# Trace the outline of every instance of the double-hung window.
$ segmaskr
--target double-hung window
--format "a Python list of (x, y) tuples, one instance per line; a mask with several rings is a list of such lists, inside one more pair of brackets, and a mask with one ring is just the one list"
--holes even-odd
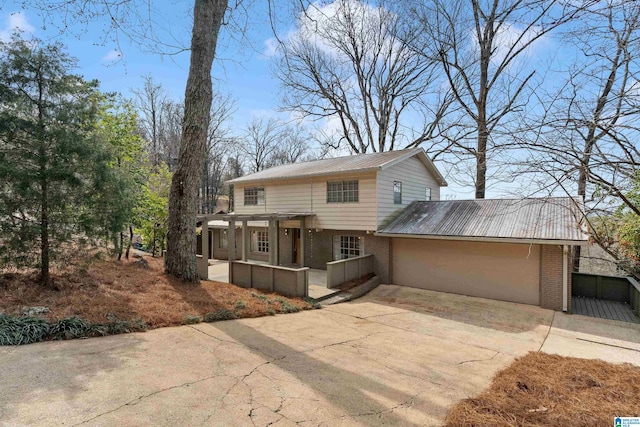
[(346, 235), (336, 235), (334, 238), (334, 260), (339, 260), (346, 259), (362, 255), (364, 253), (363, 246), (363, 238), (358, 236)]
[(343, 181), (331, 181), (327, 182), (327, 203), (355, 203), (359, 201), (359, 184), (358, 180), (347, 180)]
[(431, 195), (431, 189), (430, 187), (426, 187), (425, 194), (425, 200), (427, 201), (431, 201), (432, 196)]
[(394, 204), (402, 204), (402, 182), (400, 181), (394, 181), (393, 184), (393, 200)]
[(244, 187), (244, 205), (265, 205), (265, 191), (264, 187)]
[(254, 231), (252, 234), (252, 239), (251, 246), (252, 252), (265, 253), (269, 253), (269, 235), (268, 231)]

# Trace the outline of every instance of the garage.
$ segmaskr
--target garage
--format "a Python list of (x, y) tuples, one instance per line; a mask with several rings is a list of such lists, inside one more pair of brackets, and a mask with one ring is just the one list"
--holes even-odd
[(391, 241), (391, 263), (392, 283), (405, 286), (418, 288), (535, 305), (540, 305), (540, 245), (532, 244), (501, 243), (470, 241), (415, 238), (401, 238), (393, 237)]

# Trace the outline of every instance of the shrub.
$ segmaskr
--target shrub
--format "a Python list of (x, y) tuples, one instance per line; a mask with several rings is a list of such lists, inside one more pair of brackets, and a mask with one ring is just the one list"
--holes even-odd
[(24, 317), (8, 316), (0, 314), (0, 345), (21, 345), (50, 340), (60, 340), (119, 334), (147, 330), (147, 324), (140, 319), (129, 321), (116, 320), (106, 323), (97, 323), (93, 324), (79, 317), (74, 316), (49, 323), (43, 319), (34, 317)]
[(235, 309), (238, 310), (246, 308), (246, 306), (244, 302), (242, 301), (238, 301), (235, 305)]
[(276, 298), (276, 301), (280, 303), (282, 308), (283, 313), (295, 313), (301, 311), (298, 307), (291, 304), (286, 300), (282, 298)]
[(271, 315), (272, 316), (276, 314), (275, 310), (274, 310), (270, 308), (267, 311), (268, 315)]
[(0, 345), (21, 345), (38, 342), (45, 340), (49, 334), (50, 325), (43, 319), (39, 318), (20, 317), (0, 315)]
[(266, 295), (254, 292), (252, 292), (251, 296), (262, 301), (268, 301), (268, 297)]
[(198, 315), (186, 315), (183, 324), (187, 325), (200, 323), (202, 320), (200, 316)]
[(65, 318), (51, 324), (49, 329), (50, 339), (59, 340), (88, 337), (91, 330), (91, 324), (87, 321), (74, 315), (73, 317)]
[(212, 312), (207, 313), (204, 317), (204, 322), (212, 322), (224, 320), (228, 320), (235, 319), (236, 315), (232, 311), (225, 309), (219, 309)]

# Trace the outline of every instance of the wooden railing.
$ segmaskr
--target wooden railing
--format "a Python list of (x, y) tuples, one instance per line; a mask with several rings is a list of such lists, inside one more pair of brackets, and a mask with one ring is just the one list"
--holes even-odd
[(599, 275), (573, 272), (572, 275), (572, 295), (582, 297), (602, 299), (626, 303), (630, 304), (631, 308), (636, 314), (640, 315), (640, 284), (633, 277), (623, 277)]
[(369, 254), (336, 261), (329, 262), (326, 264), (327, 268), (327, 288), (333, 288), (348, 281), (360, 278), (368, 274), (373, 273), (373, 255)]
[(308, 297), (308, 282), (309, 268), (291, 268), (287, 267), (241, 261), (231, 261), (230, 282), (236, 285), (247, 288), (253, 288), (294, 297)]

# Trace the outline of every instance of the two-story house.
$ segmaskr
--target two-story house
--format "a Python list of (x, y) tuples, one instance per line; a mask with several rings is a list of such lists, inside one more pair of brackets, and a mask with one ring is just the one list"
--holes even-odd
[[(538, 305), (559, 310), (568, 310), (570, 294), (569, 254), (571, 246), (584, 243), (586, 239), (577, 225), (572, 198), (541, 199), (440, 201), (440, 188), (448, 184), (421, 147), (417, 149), (357, 155), (278, 166), (229, 181), (233, 189), (234, 211), (209, 222), (209, 253), (211, 258), (266, 262), (272, 265), (307, 267), (324, 270), (329, 262), (364, 255), (372, 255), (374, 271), (381, 282)], [(229, 248), (235, 251), (229, 258)]]

